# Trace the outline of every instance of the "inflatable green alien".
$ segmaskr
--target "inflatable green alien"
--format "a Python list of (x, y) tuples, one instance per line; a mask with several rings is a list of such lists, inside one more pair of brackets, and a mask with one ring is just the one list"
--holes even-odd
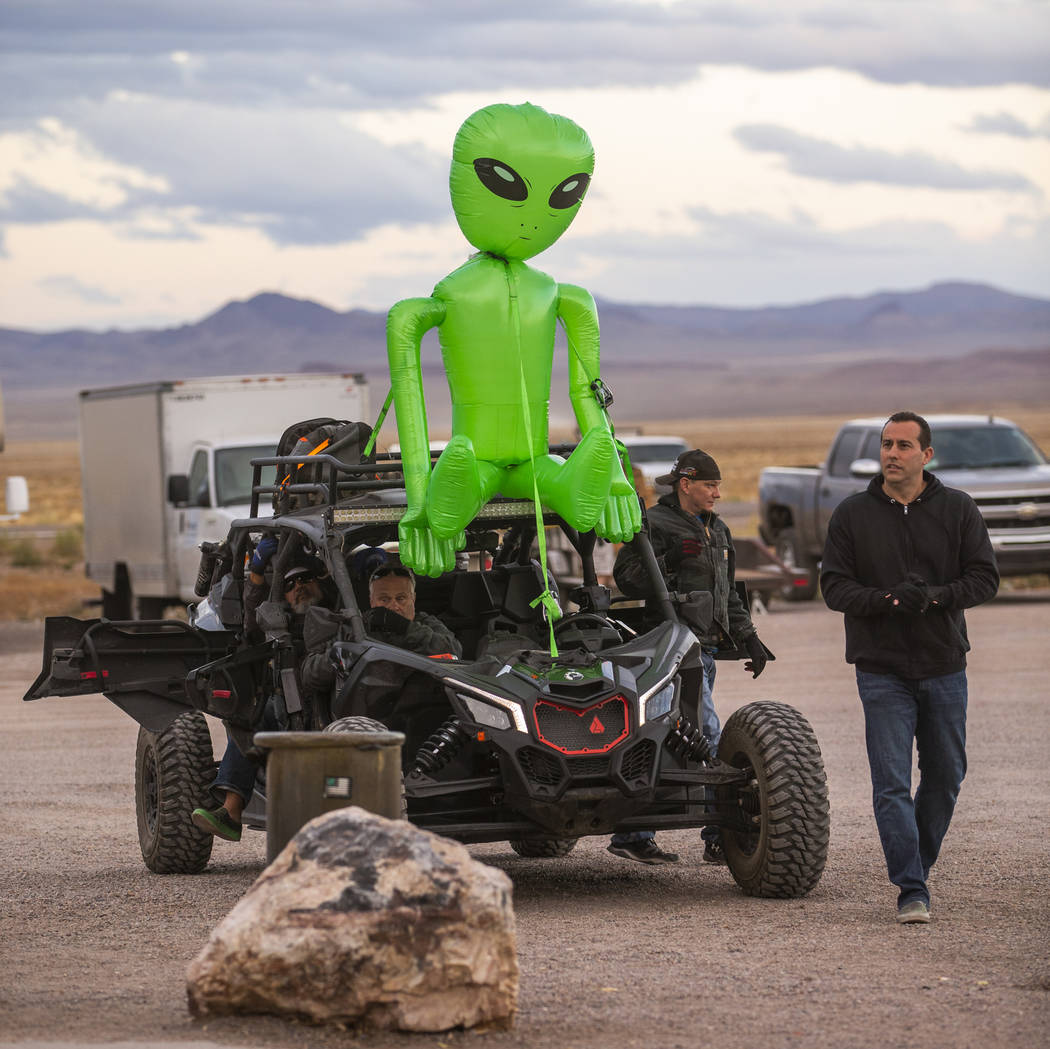
[[(529, 104), (496, 104), (481, 109), (466, 120), (455, 137), (449, 189), (459, 227), (479, 252), (437, 284), (431, 297), (402, 300), (389, 311), (387, 330), (388, 355), (408, 502), (399, 531), (401, 559), (423, 575), (436, 576), (454, 567), (455, 552), (465, 545), (464, 527), (493, 495), (535, 499), (579, 530), (592, 529), (608, 541), (628, 541), (641, 525), (638, 499), (622, 468), (604, 407), (599, 398), (599, 326), (594, 301), (585, 288), (559, 283), (524, 262), (552, 245), (575, 218), (593, 172), (594, 152), (587, 134), (576, 123)], [(452, 404), (452, 438), (431, 472), (420, 358), (420, 338), (437, 326)], [(563, 324), (569, 344), (569, 394), (582, 438), (567, 460), (548, 453), (548, 416), (556, 324)]]

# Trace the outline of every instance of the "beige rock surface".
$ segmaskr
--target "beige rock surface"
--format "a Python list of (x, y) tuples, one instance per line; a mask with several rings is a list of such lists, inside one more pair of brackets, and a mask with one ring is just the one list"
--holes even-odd
[(194, 1015), (264, 1013), (406, 1031), (444, 1031), (455, 1027), (510, 1026), (517, 1005), (518, 971), (510, 879), (501, 871), (472, 859), (463, 845), (352, 806), (312, 820), (292, 840), (216, 928), (187, 972), (188, 1001)]

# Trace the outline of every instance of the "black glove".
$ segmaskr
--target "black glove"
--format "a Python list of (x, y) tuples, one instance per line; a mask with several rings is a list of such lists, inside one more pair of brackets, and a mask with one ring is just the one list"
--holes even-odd
[(746, 640), (745, 647), (750, 658), (745, 662), (744, 669), (752, 673), (753, 678), (757, 678), (763, 671), (768, 661), (764, 646), (756, 634)]
[(249, 564), (250, 572), (259, 575), (264, 575), (267, 565), (277, 551), (278, 541), (276, 537), (271, 535), (266, 535), (259, 540)]
[(701, 556), (705, 546), (700, 540), (690, 537), (684, 537), (675, 541), (664, 555), (664, 560), (668, 569), (673, 570), (677, 568), (684, 559)]
[(934, 585), (927, 588), (927, 594), (929, 601), (929, 606), (927, 610), (934, 609), (938, 609), (942, 610), (950, 608), (953, 602), (953, 597), (952, 592), (949, 586)]
[(920, 614), (926, 610), (929, 600), (925, 586), (920, 586), (910, 582), (903, 582), (896, 585), (886, 593), (884, 599), (888, 606), (890, 611), (914, 614)]
[(379, 606), (368, 610), (363, 617), (367, 632), (383, 632), (402, 636), (406, 634), (410, 624), (410, 620), (383, 606)]

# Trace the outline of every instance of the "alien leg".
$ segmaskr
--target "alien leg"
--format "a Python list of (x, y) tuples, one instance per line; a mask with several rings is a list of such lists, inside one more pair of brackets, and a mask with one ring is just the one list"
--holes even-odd
[(498, 467), (476, 458), (472, 443), (467, 435), (457, 435), (452, 438), (435, 465), (429, 482), (427, 496), (427, 517), (430, 529), (439, 538), (450, 538), (459, 534), (496, 490), (501, 472)]
[[(535, 461), (537, 483), (542, 503), (558, 514), (571, 526), (582, 531), (592, 529), (600, 518), (608, 500), (618, 461), (612, 438), (604, 427), (594, 427), (583, 438), (567, 460), (552, 456), (541, 456)], [(504, 495), (526, 498), (533, 496), (530, 462), (508, 471), (508, 478), (499, 486)]]

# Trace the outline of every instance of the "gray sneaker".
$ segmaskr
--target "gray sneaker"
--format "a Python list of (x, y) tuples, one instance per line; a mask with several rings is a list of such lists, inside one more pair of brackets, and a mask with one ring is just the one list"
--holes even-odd
[(925, 924), (931, 921), (928, 905), (923, 900), (914, 900), (898, 908), (896, 916), (897, 924)]

